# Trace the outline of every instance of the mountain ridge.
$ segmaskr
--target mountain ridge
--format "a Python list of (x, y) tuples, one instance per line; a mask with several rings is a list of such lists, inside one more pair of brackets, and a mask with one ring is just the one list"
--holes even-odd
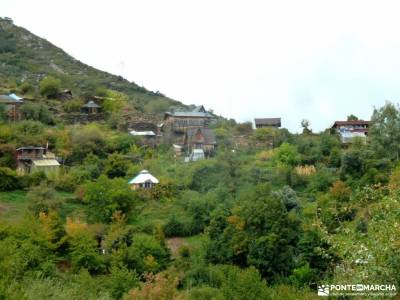
[(9, 86), (18, 85), (24, 82), (28, 82), (37, 86), (38, 82), (44, 77), (50, 75), (59, 78), (62, 82), (64, 88), (70, 89), (76, 94), (83, 96), (94, 95), (98, 89), (105, 88), (125, 93), (134, 104), (138, 111), (146, 112), (146, 108), (152, 112), (159, 113), (172, 106), (180, 107), (187, 106), (180, 102), (165, 96), (159, 92), (150, 91), (143, 87), (122, 77), (95, 68), (84, 63), (70, 55), (62, 49), (53, 44), (49, 41), (34, 34), (25, 28), (15, 25), (11, 18), (0, 18), (0, 78), (2, 87), (5, 88), (4, 83)]

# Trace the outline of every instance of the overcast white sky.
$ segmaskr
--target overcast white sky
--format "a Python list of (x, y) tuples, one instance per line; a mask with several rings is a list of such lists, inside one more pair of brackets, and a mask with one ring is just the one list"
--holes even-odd
[(352, 113), (367, 120), (372, 113), (373, 107), (383, 105), (386, 99), (397, 103), (400, 98), (399, 72), (400, 68), (400, 1), (330, 1), (318, 0), (314, 1), (196, 0), (115, 0), (111, 1), (93, 0), (0, 0), (0, 16), (12, 17), (15, 23), (48, 40), (76, 58), (92, 66), (124, 77), (154, 91), (158, 90), (170, 97), (188, 104), (203, 104), (217, 113), (241, 121), (249, 121), (256, 117), (282, 117), (283, 125), (293, 131), (299, 131), (301, 119), (309, 119), (314, 130), (321, 130)]

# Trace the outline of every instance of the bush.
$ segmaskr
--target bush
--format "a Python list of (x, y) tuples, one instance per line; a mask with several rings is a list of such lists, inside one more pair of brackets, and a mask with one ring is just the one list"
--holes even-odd
[(186, 224), (179, 220), (178, 219), (175, 214), (172, 214), (165, 225), (164, 226), (164, 232), (167, 237), (175, 237), (186, 236), (190, 235), (187, 224)]
[(128, 247), (127, 251), (126, 260), (126, 264), (130, 269), (134, 269), (140, 274), (147, 272), (157, 273), (166, 267), (170, 259), (170, 257), (168, 249), (161, 245), (153, 236), (142, 234), (136, 234), (133, 239), (132, 245)]
[(20, 182), (16, 172), (6, 167), (0, 167), (0, 191), (9, 191), (14, 190), (20, 188)]
[(20, 89), (21, 91), (24, 95), (28, 93), (34, 92), (34, 90), (35, 90), (33, 85), (27, 82), (25, 82), (21, 84)]
[(39, 84), (40, 91), (41, 95), (46, 96), (44, 97), (51, 98), (57, 96), (58, 93), (61, 87), (61, 81), (51, 76), (47, 76), (41, 80)]
[(87, 224), (79, 221), (74, 221), (69, 218), (67, 218), (66, 230), (67, 234), (67, 239), (69, 246), (69, 255), (71, 259), (73, 270), (76, 272), (83, 268), (84, 268), (93, 273), (97, 273), (101, 271), (104, 267), (103, 259), (100, 255), (97, 248), (97, 242), (93, 233), (89, 229)]
[(107, 278), (106, 285), (112, 297), (116, 299), (121, 299), (123, 295), (131, 289), (138, 286), (140, 281), (138, 276), (136, 272), (128, 270), (126, 267), (120, 266), (111, 266), (110, 274)]
[(63, 102), (63, 107), (64, 111), (69, 113), (74, 112), (80, 112), (83, 104), (82, 100), (76, 99), (72, 99), (74, 100), (70, 100), (64, 103)]
[(87, 205), (87, 213), (89, 218), (94, 221), (105, 222), (110, 222), (112, 216), (116, 211), (120, 211), (125, 214), (129, 213), (133, 205), (135, 199), (134, 194), (130, 189), (126, 181), (122, 179), (109, 179), (103, 175), (98, 178), (97, 182), (90, 182), (85, 185), (85, 192), (83, 200)]
[(42, 184), (39, 186), (32, 187), (30, 191), (28, 192), (27, 197), (29, 204), (28, 206), (30, 211), (35, 215), (39, 215), (39, 213), (43, 212), (47, 214), (52, 210), (56, 210), (60, 207), (62, 203), (61, 199), (57, 196), (56, 191), (52, 188), (44, 184)]
[(21, 108), (21, 112), (23, 116), (26, 120), (30, 120), (39, 121), (45, 124), (54, 124), (54, 118), (52, 114), (49, 110), (48, 107), (42, 104), (32, 103), (25, 103)]

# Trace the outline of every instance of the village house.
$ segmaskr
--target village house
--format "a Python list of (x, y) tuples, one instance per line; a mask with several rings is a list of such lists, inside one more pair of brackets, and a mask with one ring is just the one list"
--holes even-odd
[(55, 159), (55, 155), (47, 150), (47, 148), (41, 147), (29, 146), (27, 147), (23, 147), (16, 149), (17, 167), (18, 173), (22, 174), (26, 174), (33, 173), (38, 171), (42, 171), (47, 174), (54, 173), (52, 174), (57, 174), (60, 166), (59, 162)]
[(149, 189), (153, 187), (159, 183), (159, 180), (152, 175), (146, 170), (142, 170), (139, 174), (129, 181), (129, 184), (133, 190), (142, 189)]
[(20, 106), (24, 103), (23, 98), (19, 97), (14, 94), (9, 94), (11, 95), (0, 95), (0, 104), (4, 105), (8, 119), (11, 121), (17, 121), (21, 120), (22, 116), (20, 109)]
[(255, 123), (255, 128), (260, 128), (273, 127), (277, 128), (281, 127), (281, 118), (256, 118), (254, 119)]
[(212, 154), (215, 149), (216, 145), (216, 140), (215, 135), (212, 129), (206, 128), (191, 128), (186, 131), (184, 144), (185, 144), (187, 152), (192, 153), (194, 149), (199, 149), (203, 150), (205, 156), (208, 157)]
[(203, 157), (209, 157), (215, 149), (217, 143), (215, 137), (213, 130), (207, 127), (211, 124), (214, 119), (213, 115), (205, 110), (203, 105), (195, 107), (192, 111), (186, 111), (166, 112), (163, 123), (159, 125), (165, 142), (173, 144), (175, 155), (180, 156), (184, 151), (190, 157), (194, 149), (203, 151)]
[(194, 110), (190, 111), (186, 111), (166, 112), (164, 118), (163, 126), (164, 130), (168, 130), (177, 133), (185, 133), (188, 129), (195, 128), (203, 128), (209, 125), (213, 117), (210, 113), (205, 110), (203, 106), (197, 106)]
[(368, 135), (368, 129), (370, 122), (371, 121), (357, 120), (353, 120), (349, 121), (336, 121), (331, 128), (331, 129), (339, 134), (341, 138), (342, 143), (349, 143), (355, 138), (360, 138), (365, 142)]

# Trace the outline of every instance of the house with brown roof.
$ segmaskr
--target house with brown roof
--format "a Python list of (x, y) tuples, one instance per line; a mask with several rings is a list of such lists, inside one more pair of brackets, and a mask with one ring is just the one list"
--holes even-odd
[(256, 118), (254, 119), (255, 123), (255, 128), (260, 128), (273, 127), (277, 128), (281, 127), (281, 118)]
[(336, 121), (331, 128), (333, 130), (337, 132), (340, 136), (343, 143), (349, 143), (355, 138), (362, 138), (365, 142), (368, 135), (368, 130), (370, 123), (370, 121), (358, 120), (352, 120), (350, 121)]

